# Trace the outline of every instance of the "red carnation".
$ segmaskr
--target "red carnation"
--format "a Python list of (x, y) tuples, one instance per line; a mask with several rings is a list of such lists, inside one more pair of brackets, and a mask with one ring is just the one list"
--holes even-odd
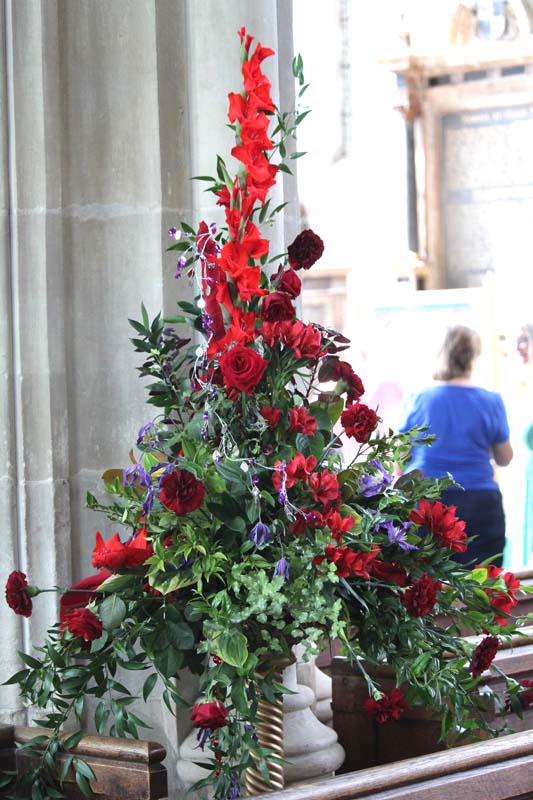
[(268, 362), (253, 349), (237, 344), (220, 357), (219, 362), (225, 385), (228, 390), (242, 391), (251, 394), (260, 381), (267, 366)]
[(191, 512), (198, 508), (202, 504), (205, 493), (205, 488), (203, 483), (195, 478), (195, 477), (190, 471), (178, 469), (164, 476), (161, 481), (160, 501), (165, 507), (174, 512), (177, 516), (182, 516)]
[(303, 405), (297, 408), (295, 407), (290, 409), (289, 416), (289, 430), (292, 432), (303, 433), (307, 435), (313, 436), (318, 426), (315, 418), (309, 414), (307, 410)]
[(319, 356), (322, 344), (322, 336), (319, 330), (311, 324), (306, 325), (297, 319), (288, 330), (282, 336), (286, 342), (293, 350), (296, 358), (308, 358), (313, 359)]
[(522, 708), (524, 709), (527, 708), (533, 704), (533, 680), (525, 679), (520, 682), (520, 684), (524, 691), (519, 691), (518, 695), (518, 699)]
[(374, 716), (377, 722), (382, 724), (392, 720), (398, 720), (402, 714), (408, 707), (403, 692), (396, 687), (389, 695), (383, 694), (379, 700), (369, 698), (363, 705), (363, 710), (370, 716)]
[(99, 638), (102, 634), (102, 624), (98, 618), (88, 608), (75, 608), (66, 613), (60, 627), (62, 631), (66, 629), (70, 631), (75, 637), (82, 639), (87, 643)]
[(220, 728), (228, 724), (228, 712), (225, 706), (219, 701), (214, 702), (196, 703), (193, 707), (190, 716), (193, 726), (197, 728), (207, 728), (213, 730)]
[(281, 264), (276, 274), (273, 279), (277, 289), (286, 293), (293, 299), (297, 298), (301, 292), (301, 280), (295, 271), (291, 268), (284, 271)]
[(376, 429), (378, 422), (378, 418), (376, 412), (360, 402), (350, 406), (343, 411), (341, 415), (341, 423), (345, 430), (346, 435), (351, 438), (352, 436), (358, 443), (367, 443), (371, 433)]
[(489, 667), (493, 660), (498, 650), (499, 644), (497, 637), (491, 636), (486, 636), (474, 650), (472, 654), (470, 663), (468, 668), (473, 677), (477, 677)]
[(308, 228), (299, 234), (288, 248), (288, 255), (289, 265), (296, 270), (303, 269), (307, 270), (322, 256), (324, 249), (324, 244), (321, 238)]
[(431, 502), (424, 498), (417, 508), (410, 513), (410, 520), (416, 524), (424, 526), (436, 536), (440, 545), (457, 552), (465, 552), (467, 548), (465, 528), (465, 522), (455, 516), (456, 506), (447, 506), (439, 501)]
[(425, 573), (420, 579), (414, 580), (405, 593), (401, 596), (401, 601), (409, 614), (414, 617), (424, 617), (432, 611), (437, 601), (437, 592), (441, 586), (440, 582), (436, 581)]
[(5, 595), (6, 601), (9, 606), (15, 613), (26, 617), (30, 617), (32, 612), (32, 602), (31, 598), (41, 591), (35, 587), (28, 585), (25, 573), (18, 571), (13, 571), (8, 577), (5, 589)]
[(359, 377), (348, 363), (340, 360), (337, 356), (327, 356), (322, 362), (318, 375), (319, 381), (324, 382), (333, 380), (337, 382), (336, 391), (339, 394), (347, 393), (346, 402), (346, 406), (354, 404), (365, 392), (364, 385)]
[(263, 298), (260, 315), (262, 320), (266, 322), (279, 322), (293, 319), (295, 314), (295, 310), (290, 297), (287, 293), (279, 291), (270, 294)]
[(494, 620), (503, 627), (507, 625), (507, 615), (510, 615), (513, 607), (517, 605), (517, 601), (515, 595), (520, 587), (520, 582), (511, 571), (504, 572), (503, 569), (489, 564), (487, 568), (488, 579), (502, 578), (505, 588), (494, 587), (485, 590), (492, 608), (504, 616), (497, 615)]

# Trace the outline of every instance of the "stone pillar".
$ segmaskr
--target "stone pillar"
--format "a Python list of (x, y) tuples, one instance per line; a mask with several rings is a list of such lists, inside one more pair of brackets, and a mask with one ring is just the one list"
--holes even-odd
[[(244, 24), (261, 42), (281, 50), (282, 60), (267, 62), (276, 98), (284, 85), (284, 98), (292, 92), (290, 5), (275, 0), (237, 1), (223, 6), (216, 0), (6, 0), (0, 7), (0, 338), (0, 366), (5, 388), (0, 400), (0, 440), (2, 444), (0, 499), (4, 531), (0, 559), (0, 584), (12, 569), (22, 569), (32, 582), (43, 586), (64, 585), (91, 573), (90, 558), (96, 529), (109, 536), (113, 530), (106, 520), (82, 509), (87, 489), (99, 495), (103, 470), (126, 465), (138, 428), (152, 415), (134, 367), (140, 362), (129, 342), (128, 317), (139, 318), (141, 300), (151, 315), (174, 312), (176, 298), (191, 296), (188, 283), (174, 280), (174, 256), (165, 254), (167, 229), (183, 220), (196, 225), (200, 218), (220, 219), (220, 211), (190, 176), (214, 173), (217, 153), (228, 157), (232, 139), (226, 125), (227, 93), (240, 88), (238, 29)], [(0, 678), (18, 670), (16, 651), (40, 643), (47, 627), (57, 619), (57, 598), (49, 593), (34, 600), (35, 612), (29, 622), (14, 616), (0, 600), (1, 629), (5, 646), (0, 657)], [(179, 742), (191, 727), (186, 719), (169, 717), (155, 697), (147, 712), (155, 727), (150, 735), (166, 744), (172, 791), (180, 788), (172, 768)], [(15, 689), (0, 686), (0, 721), (24, 719)], [(274, 252), (283, 252), (283, 215), (271, 238)], [(185, 689), (194, 693), (194, 684), (185, 677)], [(282, 201), (285, 181), (275, 190)]]

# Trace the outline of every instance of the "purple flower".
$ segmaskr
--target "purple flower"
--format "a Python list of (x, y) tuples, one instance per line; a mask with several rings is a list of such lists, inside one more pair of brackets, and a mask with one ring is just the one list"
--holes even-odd
[(145, 514), (148, 514), (151, 510), (153, 506), (155, 494), (155, 491), (153, 487), (150, 487), (146, 495), (143, 505), (143, 510)]
[(270, 529), (268, 525), (259, 521), (252, 529), (249, 534), (249, 538), (258, 548), (262, 548), (269, 542), (270, 538)]
[(139, 464), (133, 464), (132, 466), (123, 471), (123, 485), (126, 486), (133, 486), (137, 478), (141, 486), (148, 488), (152, 485), (151, 475)]
[(193, 559), (192, 557), (186, 558), (183, 554), (179, 554), (179, 565), (178, 569), (183, 570), (191, 567), (193, 563)]
[(403, 551), (415, 550), (420, 549), (415, 545), (409, 544), (405, 539), (406, 532), (411, 527), (412, 523), (408, 522), (395, 524), (391, 519), (377, 525), (377, 529), (384, 528), (387, 533), (390, 544), (397, 544)]
[(241, 789), (240, 784), (235, 774), (231, 774), (231, 784), (229, 789), (227, 795), (228, 800), (237, 800), (241, 795)]
[(154, 426), (152, 422), (148, 422), (139, 429), (137, 436), (137, 440), (136, 442), (139, 447), (144, 441), (145, 437)]
[(205, 745), (212, 733), (212, 729), (208, 728), (201, 728), (198, 730), (197, 737), (198, 745), (203, 752)]
[(368, 462), (368, 466), (374, 468), (378, 472), (362, 476), (359, 481), (359, 487), (363, 496), (368, 497), (372, 497), (380, 493), (391, 484), (393, 480), (393, 476), (385, 470), (380, 461), (376, 459), (373, 459)]
[(280, 576), (284, 578), (285, 582), (288, 582), (290, 579), (290, 564), (286, 559), (282, 558), (276, 563), (274, 571), (274, 576)]
[(168, 230), (168, 235), (170, 238), (179, 239), (181, 235), (181, 233), (177, 228), (173, 227)]

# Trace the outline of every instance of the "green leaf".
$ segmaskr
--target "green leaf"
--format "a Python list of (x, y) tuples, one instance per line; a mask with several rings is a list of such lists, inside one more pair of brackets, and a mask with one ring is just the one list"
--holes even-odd
[(76, 770), (76, 782), (80, 790), (84, 796), (90, 800), (90, 799), (94, 797), (93, 793), (87, 779), (83, 774)]
[(131, 586), (137, 581), (137, 576), (130, 574), (121, 575), (117, 574), (118, 575), (112, 575), (108, 578), (98, 587), (99, 591), (114, 592), (122, 590)]
[(93, 771), (89, 765), (84, 761), (76, 757), (75, 762), (75, 769), (80, 773), (90, 780), (95, 780), (95, 775)]
[(143, 323), (146, 329), (149, 329), (150, 325), (149, 317), (146, 309), (143, 302), (142, 304), (141, 302), (141, 311)]
[(155, 686), (157, 682), (158, 678), (157, 673), (151, 673), (147, 678), (144, 683), (142, 691), (144, 701), (147, 702), (147, 701)]
[(33, 657), (20, 651), (16, 651), (24, 663), (31, 668), (39, 670), (42, 666), (42, 663), (40, 661)]
[(232, 666), (237, 667), (242, 667), (246, 661), (248, 657), (247, 639), (240, 631), (234, 629), (224, 632), (216, 639), (215, 644), (216, 653), (223, 661)]
[(111, 630), (119, 626), (126, 616), (127, 608), (123, 600), (114, 593), (112, 596), (108, 597), (99, 605), (98, 609), (104, 630)]
[(79, 730), (62, 741), (62, 745), (64, 749), (69, 750), (74, 749), (79, 743), (84, 734), (83, 730)]
[(157, 670), (166, 678), (171, 678), (175, 676), (179, 669), (183, 668), (184, 662), (184, 655), (169, 645), (164, 651), (157, 653), (154, 657), (154, 664)]
[(165, 626), (165, 631), (169, 641), (177, 650), (189, 650), (193, 649), (195, 640), (194, 634), (191, 628), (184, 622), (167, 622)]

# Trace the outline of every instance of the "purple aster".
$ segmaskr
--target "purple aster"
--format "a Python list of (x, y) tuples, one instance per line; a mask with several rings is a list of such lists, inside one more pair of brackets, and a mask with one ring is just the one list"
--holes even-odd
[(139, 429), (137, 436), (137, 440), (136, 442), (139, 447), (144, 441), (145, 437), (154, 426), (153, 422), (148, 422)]
[(249, 534), (249, 538), (258, 548), (262, 548), (269, 542), (270, 538), (270, 529), (268, 525), (259, 521), (252, 529)]
[(181, 235), (181, 233), (177, 228), (173, 227), (168, 230), (168, 235), (170, 238), (179, 239)]
[(290, 564), (286, 559), (282, 558), (276, 563), (274, 571), (274, 576), (280, 576), (284, 578), (285, 582), (288, 582), (290, 579)]
[(384, 491), (393, 481), (393, 476), (385, 470), (380, 461), (376, 459), (373, 459), (368, 462), (368, 466), (374, 468), (377, 472), (362, 476), (359, 481), (359, 487), (363, 496), (368, 497), (372, 497)]
[(132, 466), (123, 471), (123, 486), (133, 486), (133, 485), (137, 479), (142, 487), (149, 488), (152, 484), (151, 475), (139, 464), (133, 464)]
[(381, 523), (377, 526), (377, 529), (384, 528), (387, 533), (390, 544), (397, 544), (402, 550), (406, 551), (420, 549), (415, 545), (411, 545), (405, 540), (405, 536), (412, 523), (408, 522), (395, 524), (393, 520), (386, 520), (385, 522)]

